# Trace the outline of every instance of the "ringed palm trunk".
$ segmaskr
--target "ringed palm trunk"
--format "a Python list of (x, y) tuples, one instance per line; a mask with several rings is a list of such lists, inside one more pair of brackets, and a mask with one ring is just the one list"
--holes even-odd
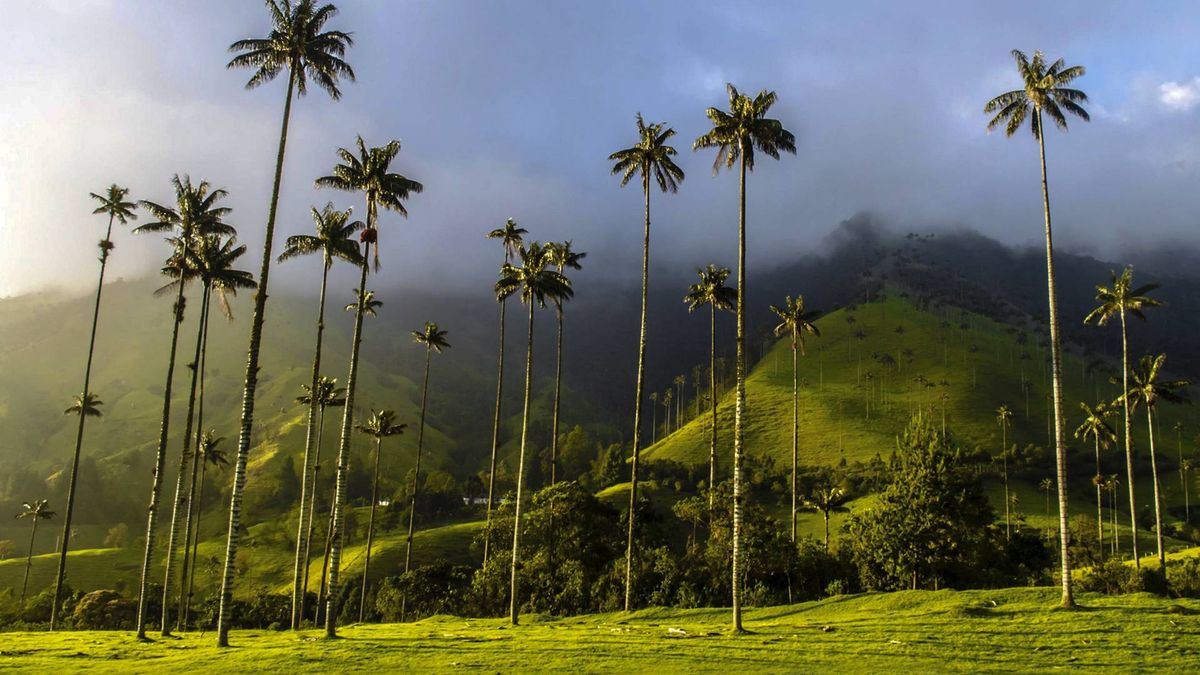
[[(80, 460), (86, 416), (81, 409), (69, 479), (67, 505), (64, 517), (54, 595), (51, 612), (50, 631), (56, 627), (59, 608), (62, 598), (62, 589), (65, 576), (66, 562), (68, 552), (76, 491), (77, 477)], [(91, 368), (93, 360), (100, 304), (109, 249), (102, 248), (100, 270), (84, 377), (83, 394), (85, 398), (89, 392)], [(110, 215), (109, 221), (104, 242), (110, 242), (114, 216)]]
[(557, 350), (555, 380), (555, 390), (552, 417), (552, 430), (550, 468), (550, 485), (557, 484), (557, 473), (559, 426), (559, 418), (561, 394), (561, 385), (563, 342), (563, 308), (560, 300), (556, 302), (557, 316)]
[(635, 512), (637, 496), (642, 404), (647, 325), (648, 279), (648, 269), (650, 234), (650, 178), (648, 168), (643, 166), (643, 183), (645, 216), (644, 225), (640, 326), (635, 393), (634, 425), (632, 439), (632, 457), (626, 559), (624, 608), (626, 612), (632, 610), (632, 587), (635, 520)]
[(296, 79), (296, 63), (290, 65), (289, 78), (275, 168), (272, 193), (265, 233), (264, 247), (253, 311), (244, 387), (240, 426), (230, 503), (230, 512), (218, 618), (218, 646), (227, 647), (232, 608), (234, 572), (234, 565), (240, 539), (240, 521), (246, 474), (246, 469), (252, 436), (255, 398), (259, 365), (260, 350), (265, 314), (273, 239), (292, 102)]
[[(1132, 419), (1128, 399), (1122, 396), (1124, 417), (1124, 439), (1127, 469), (1127, 478), (1130, 506), (1130, 520), (1132, 544), (1132, 552), (1136, 570), (1140, 568), (1140, 560), (1138, 536), (1138, 527), (1134, 480), (1134, 471), (1132, 455)], [(1122, 341), (1122, 392), (1129, 392), (1128, 378), (1129, 368), (1127, 325), (1124, 307), (1120, 311)]]
[(160, 433), (152, 482), (151, 498), (148, 510), (145, 549), (142, 563), (136, 626), (136, 635), (139, 640), (146, 640), (145, 632), (148, 586), (154, 547), (163, 471), (165, 467), (166, 448), (169, 429), (171, 393), (176, 356), (179, 328), (183, 318), (185, 306), (184, 285), (181, 278), (173, 310), (174, 318), (163, 399), (163, 407), (160, 426)]
[(407, 574), (411, 567), (411, 559), (412, 545), (415, 528), (415, 517), (420, 481), (420, 469), (423, 446), (423, 440), (431, 355), (433, 350), (427, 348), (421, 408), (418, 433), (418, 441), (410, 506), (410, 515), (406, 543), (405, 563), (404, 570)]
[(315, 615), (316, 625), (322, 625), (322, 619), (328, 588), (327, 582), (328, 576), (330, 553), (332, 542), (334, 519), (334, 514), (333, 501), (331, 500), (329, 512), (327, 518), (325, 539), (322, 563), (322, 570), (318, 598), (318, 603)]
[[(361, 269), (358, 302), (356, 312), (349, 372), (337, 462), (333, 514), (333, 524), (330, 534), (330, 549), (325, 621), (326, 637), (336, 637), (338, 587), (342, 546), (342, 536), (345, 520), (346, 486), (353, 415), (363, 324), (363, 312), (370, 255), (371, 241), (365, 242), (363, 263)], [(374, 228), (374, 218), (369, 216), (375, 212), (373, 203), (368, 209), (369, 219), (368, 229)]]
[(25, 599), (27, 591), (28, 580), (32, 564), (32, 556), (36, 535), (38, 519), (35, 514), (33, 518), (31, 536), (28, 550), (20, 601), (20, 606), (24, 608)]
[[(1101, 486), (1100, 481), (1096, 481), (1096, 486), (1098, 534), (1099, 547), (1102, 553), (1104, 549), (1103, 541), (1104, 539), (1103, 535), (1104, 525), (1102, 510)], [(1098, 478), (1101, 474), (1099, 439), (1098, 434), (1095, 439), (1096, 474)]]
[(379, 474), (382, 437), (377, 437), (376, 442), (371, 503), (369, 516), (363, 576), (358, 617), (358, 622), (363, 623), (364, 619), (368, 582), (375, 515), (378, 498)]
[(178, 543), (181, 516), (188, 507), (186, 493), (184, 489), (189, 466), (200, 359), (204, 333), (204, 317), (207, 313), (209, 298), (208, 288), (205, 288), (202, 297), (200, 317), (197, 326), (197, 335), (193, 358), (187, 410), (185, 417), (185, 428), (172, 510), (172, 516), (168, 534), (165, 562), (162, 603), (161, 636), (171, 636), (171, 612), (173, 592), (175, 554)]
[(1147, 425), (1148, 429), (1150, 454), (1154, 493), (1156, 542), (1160, 573), (1165, 577), (1166, 571), (1166, 563), (1164, 545), (1159, 478), (1157, 467), (1155, 447), (1154, 411), (1152, 406), (1147, 406)]
[[(487, 562), (490, 551), (490, 524), (494, 501), (495, 474), (497, 457), (499, 445), (499, 437), (501, 418), (501, 406), (503, 389), (505, 344), (505, 313), (507, 298), (500, 301), (500, 322), (498, 368), (495, 411), (493, 421), (493, 435), (488, 480), (488, 492), (484, 533), (483, 562)], [(509, 257), (506, 252), (505, 263), (509, 263)]]
[(1070, 535), (1068, 520), (1068, 498), (1066, 464), (1066, 445), (1064, 429), (1061, 341), (1054, 271), (1052, 229), (1045, 155), (1044, 130), (1040, 108), (1037, 108), (1037, 118), (1045, 221), (1047, 276), (1052, 369), (1052, 395), (1054, 418), (1054, 434), (1056, 450), (1056, 464), (1059, 522), (1062, 596), (1061, 603), (1063, 607), (1074, 607), (1069, 551)]
[(532, 372), (534, 315), (535, 301), (531, 296), (529, 303), (527, 355), (521, 441), (517, 476), (510, 583), (510, 620), (512, 625), (518, 625), (519, 621), (518, 577), (521, 516), (521, 509), (523, 490), (524, 467), (527, 441)]
[(180, 576), (180, 589), (177, 612), (178, 627), (182, 630), (186, 630), (188, 625), (188, 611), (190, 607), (191, 578), (194, 574), (194, 557), (192, 553), (192, 539), (194, 516), (196, 509), (196, 486), (198, 470), (203, 461), (198, 454), (203, 433), (203, 415), (205, 368), (209, 317), (211, 312), (211, 287), (206, 287), (204, 291), (203, 310), (201, 317), (201, 341), (200, 358), (195, 365), (198, 382), (197, 409), (193, 450), (191, 454), (190, 481), (186, 502), (187, 506), (183, 539), (184, 551)]
[(716, 308), (714, 303), (710, 303), (710, 383), (711, 420), (710, 445), (709, 491), (709, 508), (710, 514), (714, 509), (717, 463), (717, 440), (718, 406), (716, 383), (715, 330), (715, 322)]
[(1002, 456), (1004, 489), (1005, 509), (1006, 541), (1011, 539), (1011, 509), (1009, 493), (1009, 487), (1007, 465), (1007, 438), (1006, 434), (1007, 428), (1007, 424), (1002, 424)]
[(742, 146), (741, 151), (739, 183), (738, 280), (736, 316), (735, 411), (733, 478), (732, 570), (731, 585), (733, 631), (743, 632), (741, 605), (741, 574), (743, 573), (741, 539), (743, 504), (742, 470), (744, 449), (744, 422), (746, 403), (745, 374), (745, 321), (746, 279), (745, 262), (746, 240), (746, 173), (745, 150)]
[(796, 540), (798, 502), (797, 497), (798, 463), (798, 366), (795, 337), (793, 336), (792, 350), (793, 354), (792, 383), (793, 404), (792, 427), (792, 461), (791, 484), (791, 541), (794, 547)]
[[(307, 519), (305, 526), (302, 585), (301, 594), (301, 622), (304, 617), (304, 606), (307, 598), (311, 553), (311, 547), (313, 528), (313, 521), (315, 510), (316, 491), (320, 468), (320, 457), (322, 445), (325, 410), (325, 406), (321, 404), (318, 420), (318, 428), (312, 467), (311, 481), (309, 487)], [(324, 572), (323, 572), (321, 589), (324, 590)]]
[(321, 361), (327, 281), (332, 261), (328, 258), (324, 262), (319, 298), (319, 306), (315, 346), (310, 389), (310, 400), (306, 428), (306, 436), (301, 485), (300, 510), (298, 519), (293, 579), (291, 627), (297, 631), (301, 626), (303, 615), (305, 578), (309, 552), (308, 547), (309, 538), (304, 532), (311, 529), (310, 478), (313, 474), (312, 450), (314, 443), (314, 436), (317, 431), (319, 410), (321, 405), (317, 394)]

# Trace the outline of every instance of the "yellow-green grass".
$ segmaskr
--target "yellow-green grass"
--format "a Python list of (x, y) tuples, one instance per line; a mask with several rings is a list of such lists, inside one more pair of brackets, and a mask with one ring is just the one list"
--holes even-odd
[(728, 672), (732, 671), (805, 672), (1035, 672), (1080, 668), (1108, 672), (1190, 672), (1200, 663), (1200, 600), (1167, 600), (1145, 594), (1113, 597), (1081, 594), (1081, 610), (1056, 609), (1056, 589), (1006, 589), (989, 591), (917, 591), (837, 597), (791, 606), (748, 609), (745, 616), (746, 635), (730, 634), (728, 609), (660, 609), (566, 618), (525, 615), (517, 628), (500, 619), (468, 619), (440, 616), (413, 623), (344, 627), (340, 639), (328, 640), (315, 631), (299, 633), (241, 630), (231, 633), (232, 649), (217, 649), (213, 634), (190, 633), (178, 638), (139, 642), (126, 632), (7, 633), (0, 649), (0, 667), (32, 672), (60, 670), (186, 672), (357, 672), (482, 670), (492, 672)]

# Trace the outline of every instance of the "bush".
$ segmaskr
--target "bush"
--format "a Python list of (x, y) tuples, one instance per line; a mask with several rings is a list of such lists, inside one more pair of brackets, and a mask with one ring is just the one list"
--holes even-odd
[(1167, 579), (1170, 590), (1176, 595), (1183, 597), (1200, 598), (1200, 558), (1193, 557), (1185, 559), (1168, 567), (1167, 572)]
[(1079, 583), (1079, 590), (1087, 592), (1097, 592), (1113, 595), (1139, 591), (1136, 570), (1117, 558), (1110, 559), (1085, 571), (1082, 576)]
[(137, 606), (134, 601), (124, 598), (116, 590), (98, 590), (85, 594), (76, 605), (73, 615), (76, 627), (84, 629), (104, 630), (132, 629), (136, 619)]
[(437, 614), (462, 614), (466, 601), (467, 592), (471, 585), (472, 571), (470, 567), (441, 562), (434, 565), (419, 567), (401, 575), (388, 577), (376, 589), (374, 607), (383, 622), (394, 622), (409, 619), (417, 619)]

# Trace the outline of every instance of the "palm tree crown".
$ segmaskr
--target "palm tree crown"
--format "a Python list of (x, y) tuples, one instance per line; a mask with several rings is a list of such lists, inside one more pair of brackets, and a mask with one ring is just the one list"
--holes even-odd
[(1186, 379), (1168, 380), (1160, 379), (1166, 355), (1160, 354), (1156, 356), (1144, 355), (1131, 370), (1132, 383), (1128, 392), (1118, 399), (1127, 398), (1133, 410), (1141, 403), (1152, 410), (1160, 400), (1176, 403), (1181, 403), (1188, 400), (1184, 391), (1191, 383)]
[(717, 309), (728, 311), (732, 311), (736, 308), (737, 296), (736, 289), (725, 285), (731, 271), (727, 268), (711, 264), (704, 268), (696, 268), (700, 281), (689, 286), (689, 290), (683, 299), (688, 306), (689, 313), (707, 305), (712, 305)]
[(1101, 446), (1106, 447), (1117, 438), (1116, 433), (1107, 420), (1115, 414), (1116, 410), (1104, 402), (1098, 403), (1094, 408), (1083, 401), (1079, 403), (1083, 416), (1083, 421), (1075, 431), (1074, 436), (1079, 439), (1084, 440), (1091, 438)]
[(137, 216), (132, 212), (137, 206), (136, 202), (124, 201), (130, 190), (112, 183), (107, 189), (104, 195), (89, 193), (92, 198), (100, 202), (100, 206), (94, 209), (93, 214), (106, 214), (123, 225), (127, 225), (129, 220), (136, 220)]
[(778, 160), (781, 152), (796, 153), (794, 134), (784, 129), (779, 120), (765, 117), (777, 99), (776, 93), (764, 90), (753, 98), (741, 93), (731, 84), (726, 84), (729, 100), (729, 112), (713, 107), (708, 108), (706, 114), (713, 126), (709, 131), (694, 141), (692, 149), (717, 148), (717, 154), (713, 164), (714, 175), (723, 166), (731, 168), (744, 156), (746, 169), (753, 172), (756, 150)]
[(425, 322), (424, 331), (415, 330), (411, 331), (413, 337), (415, 342), (424, 346), (427, 350), (441, 353), (443, 349), (451, 346), (446, 339), (447, 332), (439, 329), (438, 324), (433, 322)]
[(571, 282), (563, 274), (547, 267), (553, 264), (551, 248), (538, 242), (531, 242), (528, 247), (522, 245), (518, 250), (519, 266), (506, 262), (502, 268), (500, 278), (495, 285), (495, 291), (498, 299), (503, 299), (518, 293), (523, 303), (535, 303), (540, 307), (544, 307), (547, 299), (553, 301), (573, 297)]
[(408, 424), (396, 424), (397, 413), (389, 408), (378, 412), (372, 410), (369, 418), (362, 424), (355, 426), (358, 430), (378, 440), (383, 438), (402, 434), (406, 428)]
[(805, 332), (820, 338), (820, 332), (813, 322), (821, 315), (821, 310), (806, 310), (803, 296), (796, 296), (795, 300), (791, 296), (787, 296), (782, 307), (774, 305), (770, 306), (771, 311), (776, 314), (780, 321), (774, 328), (774, 334), (778, 337), (787, 334), (791, 335), (793, 350), (798, 346), (801, 354), (805, 355)]
[(652, 175), (662, 192), (677, 192), (679, 182), (684, 181), (685, 173), (671, 160), (677, 153), (676, 149), (665, 142), (675, 135), (674, 129), (666, 127), (666, 123), (654, 123), (647, 125), (639, 112), (637, 115), (638, 143), (631, 147), (612, 153), (608, 160), (615, 162), (611, 170), (612, 175), (621, 174), (621, 186), (627, 185), (632, 178), (640, 173), (647, 186)]
[(1100, 326), (1106, 325), (1111, 318), (1126, 312), (1144, 321), (1146, 317), (1142, 310), (1149, 307), (1159, 307), (1163, 303), (1147, 295), (1161, 286), (1156, 283), (1147, 284), (1134, 288), (1132, 284), (1133, 266), (1127, 266), (1120, 275), (1111, 271), (1112, 287), (1097, 285), (1095, 299), (1100, 304), (1085, 317), (1084, 322), (1088, 324), (1095, 323)]
[(310, 209), (317, 233), (310, 235), (292, 235), (286, 241), (284, 251), (276, 258), (280, 262), (305, 255), (321, 253), (326, 271), (330, 268), (335, 258), (343, 260), (357, 266), (362, 264), (362, 257), (358, 243), (352, 236), (364, 227), (362, 221), (349, 221), (352, 209), (336, 210), (330, 201), (319, 212), (314, 206)]
[(74, 396), (72, 405), (64, 410), (64, 414), (82, 414), (89, 417), (101, 417), (102, 413), (99, 408), (104, 404), (95, 394), (90, 392), (80, 395)]
[(1066, 112), (1089, 122), (1090, 116), (1080, 104), (1088, 101), (1087, 95), (1082, 91), (1065, 87), (1072, 81), (1085, 74), (1085, 68), (1081, 66), (1066, 67), (1062, 58), (1048, 64), (1041, 51), (1035, 51), (1032, 60), (1019, 50), (1013, 50), (1012, 54), (1017, 64), (1019, 74), (1023, 81), (1023, 88), (1004, 93), (992, 99), (985, 105), (984, 113), (995, 114), (987, 126), (990, 131), (1004, 124), (1007, 136), (1012, 136), (1020, 129), (1026, 118), (1030, 118), (1030, 129), (1036, 139), (1041, 137), (1041, 119), (1039, 114), (1030, 115), (1031, 107), (1035, 113), (1044, 111), (1060, 129), (1067, 130)]
[(306, 94), (309, 77), (336, 101), (341, 95), (337, 80), (342, 76), (354, 82), (355, 76), (351, 66), (343, 60), (346, 48), (354, 44), (351, 34), (340, 31), (321, 31), (325, 23), (339, 12), (333, 4), (327, 4), (318, 8), (312, 0), (300, 0), (294, 4), (284, 0), (265, 0), (274, 26), (267, 37), (238, 40), (229, 47), (229, 52), (241, 52), (227, 64), (227, 68), (250, 67), (256, 70), (246, 85), (247, 90), (271, 81), (282, 71), (289, 70), (300, 96)]
[(22, 503), (22, 511), (16, 515), (16, 518), (33, 518), (39, 520), (44, 520), (53, 518), (56, 514), (54, 511), (48, 510), (48, 499), (41, 499), (31, 502), (26, 502)]
[(500, 239), (505, 251), (505, 261), (508, 262), (517, 252), (523, 241), (522, 237), (529, 232), (526, 229), (519, 227), (513, 218), (508, 218), (504, 226), (492, 230), (487, 234), (487, 238)]

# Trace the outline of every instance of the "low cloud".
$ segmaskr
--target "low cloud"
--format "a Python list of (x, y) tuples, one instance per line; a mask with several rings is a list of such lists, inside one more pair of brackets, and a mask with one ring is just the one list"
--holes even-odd
[(1200, 101), (1200, 75), (1182, 84), (1172, 81), (1165, 82), (1159, 86), (1160, 95), (1159, 99), (1163, 106), (1171, 110), (1186, 112), (1194, 108)]

